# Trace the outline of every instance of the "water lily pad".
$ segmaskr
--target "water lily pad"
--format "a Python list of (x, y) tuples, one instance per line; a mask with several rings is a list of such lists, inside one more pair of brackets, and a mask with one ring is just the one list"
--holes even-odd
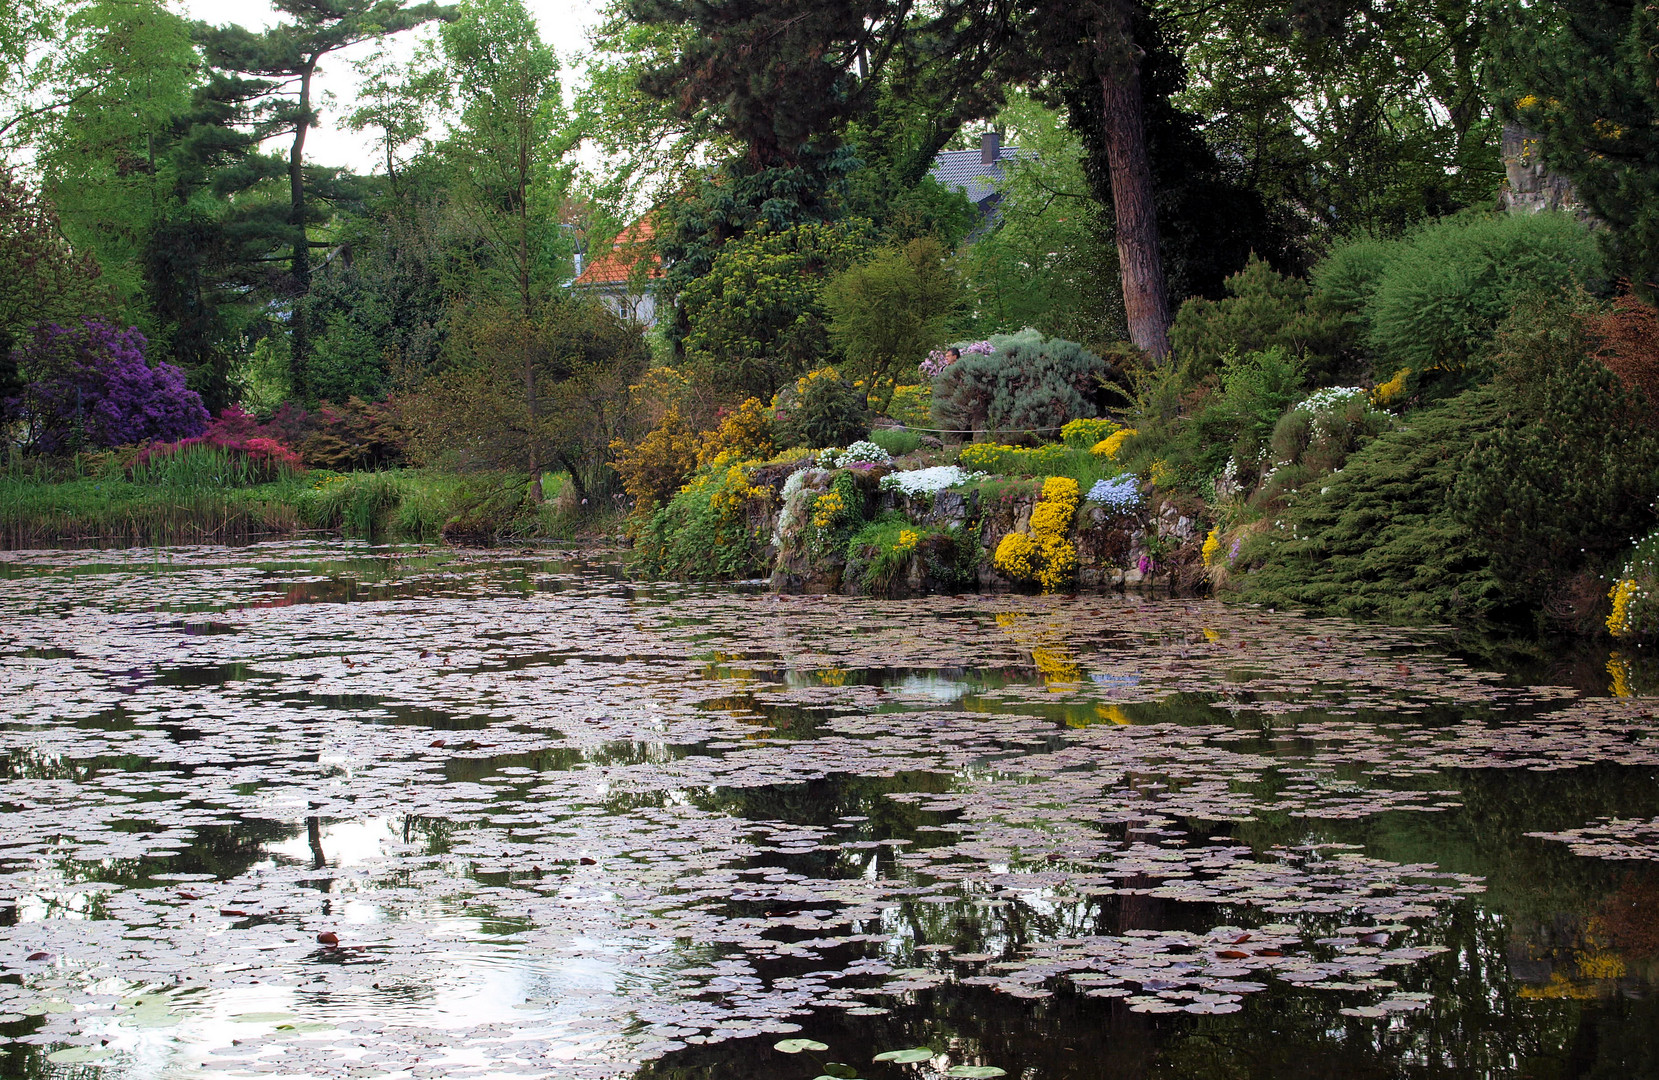
[(828, 1062), (823, 1065), (824, 1073), (839, 1080), (858, 1080), (858, 1069), (848, 1064), (839, 1062)]
[(900, 1064), (917, 1063), (931, 1060), (935, 1054), (932, 1050), (924, 1048), (913, 1048), (900, 1050), (888, 1051), (877, 1055), (872, 1059), (877, 1062), (891, 1062)]
[(254, 1011), (231, 1016), (232, 1021), (243, 1023), (276, 1023), (294, 1019), (294, 1015), (286, 1012), (268, 1011)]
[(822, 1052), (829, 1049), (827, 1044), (808, 1039), (787, 1039), (774, 1044), (774, 1049), (780, 1052), (788, 1054), (798, 1054), (804, 1051)]
[(47, 1055), (47, 1061), (57, 1064), (89, 1063), (99, 1061), (113, 1056), (111, 1051), (101, 1047), (83, 1047), (77, 1046), (59, 1050)]
[(985, 1066), (959, 1065), (952, 1067), (946, 1071), (946, 1076), (963, 1080), (988, 1080), (1006, 1075), (1006, 1071), (997, 1067)]

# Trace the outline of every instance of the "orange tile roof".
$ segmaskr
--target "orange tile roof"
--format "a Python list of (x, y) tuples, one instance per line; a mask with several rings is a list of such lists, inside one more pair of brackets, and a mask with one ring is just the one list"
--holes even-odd
[(608, 285), (627, 282), (640, 259), (648, 257), (651, 261), (649, 278), (661, 277), (661, 258), (653, 246), (654, 228), (650, 218), (642, 218), (623, 230), (616, 238), (612, 250), (595, 258), (576, 279), (575, 285)]

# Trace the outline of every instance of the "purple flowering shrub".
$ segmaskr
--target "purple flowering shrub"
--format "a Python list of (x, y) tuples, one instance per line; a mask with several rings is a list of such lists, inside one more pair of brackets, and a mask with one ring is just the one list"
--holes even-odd
[(186, 387), (183, 371), (167, 363), (148, 364), (144, 356), (146, 341), (136, 328), (121, 329), (97, 319), (85, 319), (67, 327), (53, 322), (35, 327), (29, 340), (13, 352), (25, 389), (9, 411), (25, 422), (25, 444), (34, 451), (51, 454), (68, 452), (87, 447), (110, 447), (154, 441), (171, 441), (201, 436), (210, 419), (199, 395)]
[[(931, 350), (927, 358), (919, 364), (919, 371), (924, 378), (933, 379), (943, 372), (954, 361), (945, 349)], [(958, 346), (960, 353), (963, 357), (978, 355), (989, 356), (996, 351), (989, 341), (979, 341)]]

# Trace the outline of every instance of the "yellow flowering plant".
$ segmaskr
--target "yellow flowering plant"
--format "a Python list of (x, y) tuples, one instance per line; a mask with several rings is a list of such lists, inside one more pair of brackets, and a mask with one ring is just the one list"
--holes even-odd
[(1081, 497), (1079, 486), (1073, 478), (1056, 476), (1045, 481), (1040, 501), (1033, 507), (1029, 524), (1030, 534), (1011, 532), (1000, 541), (992, 559), (997, 570), (1010, 580), (1035, 582), (1045, 591), (1051, 592), (1064, 588), (1074, 580), (1077, 567), (1076, 546), (1067, 538)]

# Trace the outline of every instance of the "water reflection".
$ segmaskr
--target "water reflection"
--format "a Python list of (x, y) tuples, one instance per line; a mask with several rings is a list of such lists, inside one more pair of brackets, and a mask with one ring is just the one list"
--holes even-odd
[[(718, 588), (628, 590), (577, 558), (514, 554), (496, 560), (355, 545), (280, 545), (261, 549), (15, 556), (0, 562), (0, 674), (13, 688), (0, 732), (0, 1038), (5, 1075), (209, 1073), (484, 1075), (801, 1078), (842, 1062), (860, 1076), (920, 1076), (975, 1065), (1026, 1077), (1535, 1076), (1654, 1075), (1659, 866), (1589, 858), (1539, 837), (1607, 818), (1659, 819), (1659, 767), (1641, 710), (1445, 660), (1442, 645), (1384, 631), (1196, 605), (1092, 597), (786, 601)], [(1620, 655), (1612, 690), (1642, 694), (1644, 669)], [(881, 1052), (922, 1046), (934, 1055), (925, 1067), (873, 1062)], [(826, 1043), (817, 1059), (772, 1049), (787, 1036)]]

